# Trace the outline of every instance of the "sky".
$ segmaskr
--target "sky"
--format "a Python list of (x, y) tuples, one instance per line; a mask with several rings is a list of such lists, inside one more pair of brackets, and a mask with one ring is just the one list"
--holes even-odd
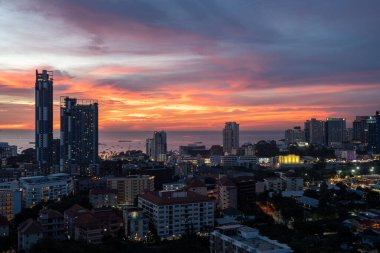
[(309, 118), (344, 117), (351, 121), (357, 115), (373, 115), (380, 107), (380, 0), (332, 0), (326, 1), (304, 0), (149, 0), (48, 0), (0, 0), (0, 129), (34, 129), (34, 93), (35, 71), (45, 69), (54, 71), (54, 127), (59, 130), (59, 96), (66, 96), (99, 100), (99, 128), (114, 131), (139, 130), (221, 130), (227, 121), (238, 121), (242, 130), (281, 130), (300, 124)]

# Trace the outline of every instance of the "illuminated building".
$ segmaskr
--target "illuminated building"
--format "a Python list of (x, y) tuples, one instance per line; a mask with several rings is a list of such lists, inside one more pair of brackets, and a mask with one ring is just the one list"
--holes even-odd
[(236, 185), (227, 177), (225, 176), (220, 178), (219, 179), (217, 184), (218, 194), (218, 209), (223, 210), (227, 208), (237, 208), (237, 189)]
[(305, 122), (304, 132), (305, 130), (305, 141), (312, 144), (317, 145), (323, 145), (325, 142), (325, 122), (321, 120), (318, 120), (314, 118), (310, 118), (312, 119)]
[(135, 200), (137, 196), (145, 191), (154, 191), (154, 176), (144, 175), (132, 175), (125, 177), (115, 177), (107, 178), (107, 188), (117, 190), (117, 200), (119, 204), (124, 205), (133, 205)]
[(125, 235), (127, 239), (138, 241), (145, 240), (147, 237), (149, 230), (149, 219), (144, 213), (142, 208), (138, 208), (134, 207), (132, 208), (127, 208), (123, 210), (123, 216), (125, 231)]
[(61, 112), (61, 144), (60, 153), (61, 151), (60, 163), (61, 171), (66, 171), (72, 173), (78, 173), (76, 168), (79, 168), (81, 175), (90, 175), (94, 173), (91, 169), (91, 165), (95, 165), (98, 164), (98, 104), (97, 100), (90, 100), (65, 97), (61, 97), (60, 114)]
[(299, 164), (300, 162), (300, 156), (296, 155), (280, 155), (278, 158), (278, 162), (281, 164)]
[(375, 115), (376, 121), (376, 149), (375, 149), (377, 154), (380, 154), (380, 111), (376, 111), (376, 117)]
[(14, 219), (15, 215), (21, 212), (22, 206), (22, 193), (23, 192), (18, 189), (0, 189), (0, 216), (4, 216), (5, 217), (10, 221)]
[(23, 200), (25, 208), (31, 208), (33, 207), (42, 201), (60, 201), (62, 197), (69, 195), (73, 192), (73, 180), (71, 176), (62, 172), (57, 174), (51, 174), (47, 176), (43, 176), (25, 177), (20, 178), (20, 185), (22, 189), (23, 193)]
[(91, 189), (89, 192), (89, 201), (93, 207), (93, 208), (110, 207), (116, 207), (117, 205), (117, 190), (101, 188), (94, 188), (96, 189)]
[(325, 126), (326, 130), (326, 143), (328, 146), (335, 147), (341, 147), (345, 139), (344, 136), (345, 136), (346, 126), (346, 122), (345, 118), (328, 118), (327, 117)]
[(214, 226), (214, 201), (203, 195), (189, 191), (160, 191), (158, 192), (148, 192), (143, 194), (138, 197), (138, 206), (143, 209), (153, 224), (157, 232), (157, 235), (163, 238), (174, 237), (186, 234), (192, 234), (198, 232), (206, 231)]
[(223, 151), (229, 153), (229, 155), (234, 147), (236, 149), (239, 148), (239, 124), (238, 124), (235, 122), (226, 122), (223, 131)]
[(0, 159), (12, 157), (17, 156), (17, 146), (13, 145), (9, 145), (7, 142), (0, 142)]
[(35, 137), (36, 157), (38, 165), (44, 174), (48, 174), (51, 166), (52, 166), (52, 159), (53, 151), (52, 153), (53, 139), (53, 72), (51, 71), (44, 70), (40, 74), (36, 69), (35, 96)]
[(65, 239), (64, 230), (64, 216), (59, 212), (55, 210), (51, 209), (47, 209), (43, 208), (45, 209), (40, 210), (38, 220), (37, 218), (38, 223), (42, 226), (44, 233), (45, 236), (50, 237), (56, 240), (63, 240)]

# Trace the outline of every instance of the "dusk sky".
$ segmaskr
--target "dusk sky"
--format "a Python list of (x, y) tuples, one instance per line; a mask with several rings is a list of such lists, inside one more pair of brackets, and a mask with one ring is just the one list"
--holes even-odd
[(116, 130), (221, 130), (225, 121), (238, 121), (242, 130), (280, 130), (297, 125), (312, 117), (322, 119), (329, 116), (346, 117), (350, 121), (357, 115), (373, 115), (380, 107), (380, 0), (330, 0), (326, 1), (290, 0), (273, 1), (267, 0), (148, 0), (142, 1), (102, 0), (13, 0), (0, 0), (0, 129), (34, 129), (34, 93), (35, 69), (45, 69), (54, 71), (54, 90), (55, 104), (54, 121), (55, 129), (59, 129), (59, 96), (99, 99), (100, 129)]

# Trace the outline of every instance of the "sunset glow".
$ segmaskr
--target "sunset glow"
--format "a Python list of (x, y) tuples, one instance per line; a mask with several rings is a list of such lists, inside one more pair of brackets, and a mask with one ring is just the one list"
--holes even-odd
[[(46, 69), (54, 71), (54, 96), (55, 100), (54, 127), (59, 128), (59, 96), (99, 99), (99, 128), (110, 130), (220, 130), (226, 121), (239, 121), (242, 130), (278, 130), (301, 124), (308, 118), (346, 117), (351, 121), (355, 115), (366, 115), (379, 109), (380, 81), (380, 72), (378, 43), (380, 39), (377, 27), (380, 22), (379, 14), (366, 5), (355, 6), (355, 2), (347, 3), (347, 10), (331, 3), (327, 11), (320, 4), (317, 8), (309, 3), (286, 4), (266, 2), (246, 1), (245, 5), (234, 5), (234, 1), (220, 1), (224, 4), (194, 4), (190, 1), (181, 2), (161, 1), (68, 1), (0, 1), (0, 129), (34, 129), (34, 91), (35, 69)], [(270, 15), (264, 15), (260, 10), (265, 7), (272, 10)]]

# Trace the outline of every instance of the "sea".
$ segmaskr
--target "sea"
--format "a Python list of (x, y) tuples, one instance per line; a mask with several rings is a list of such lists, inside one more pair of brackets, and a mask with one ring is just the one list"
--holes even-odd
[[(153, 131), (128, 131), (120, 132), (99, 130), (99, 152), (104, 152), (108, 153), (125, 151), (130, 150), (143, 150), (145, 153), (145, 142), (147, 138), (152, 138), (153, 134)], [(213, 145), (217, 144), (222, 145), (222, 131), (167, 131), (167, 138), (168, 150), (174, 151), (179, 150), (179, 146), (191, 144), (202, 144), (209, 148)], [(34, 130), (0, 130), (0, 142), (7, 142), (11, 145), (16, 145), (18, 148), (18, 153), (25, 149), (34, 147)], [(240, 131), (240, 145), (247, 143), (255, 143), (261, 140), (280, 140), (284, 138), (284, 132), (274, 131)], [(59, 133), (57, 130), (54, 134), (54, 138), (59, 138)]]

